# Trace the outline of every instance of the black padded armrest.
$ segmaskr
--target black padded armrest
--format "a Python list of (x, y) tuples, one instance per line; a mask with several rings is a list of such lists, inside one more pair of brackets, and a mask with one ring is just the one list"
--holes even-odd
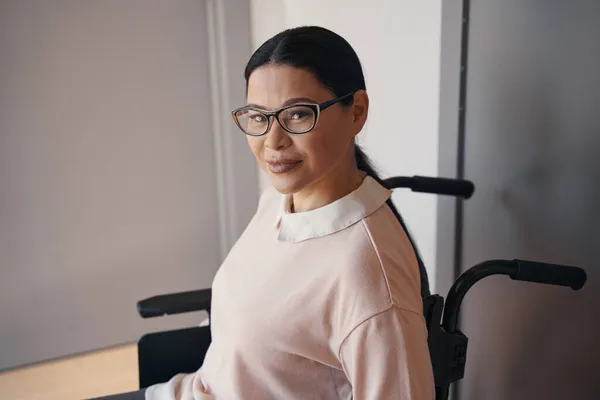
[(138, 314), (143, 318), (148, 318), (160, 316), (184, 313), (189, 312), (207, 310), (210, 314), (211, 294), (211, 289), (200, 290), (168, 294), (155, 296), (142, 300), (137, 303)]

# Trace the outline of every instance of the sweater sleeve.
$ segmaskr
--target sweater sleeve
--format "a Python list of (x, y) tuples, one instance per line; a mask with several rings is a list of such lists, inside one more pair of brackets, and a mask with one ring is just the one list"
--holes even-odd
[(397, 399), (402, 400), (425, 400), (434, 398), (434, 388), (432, 368), (427, 343), (427, 333), (423, 317), (417, 313), (395, 307), (391, 307), (385, 311), (370, 318), (359, 325), (349, 334), (341, 346), (339, 356), (348, 380), (351, 381), (353, 400)]
[(193, 374), (179, 374), (175, 376), (168, 382), (151, 386), (145, 391), (145, 400), (211, 400), (215, 399), (211, 395), (207, 394), (200, 375), (200, 371)]

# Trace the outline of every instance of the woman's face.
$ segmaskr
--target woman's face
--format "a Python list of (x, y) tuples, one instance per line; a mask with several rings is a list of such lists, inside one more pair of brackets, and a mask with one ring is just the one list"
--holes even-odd
[[(268, 132), (262, 136), (247, 136), (248, 143), (261, 168), (268, 174), (271, 183), (280, 193), (289, 194), (304, 192), (308, 196), (328, 196), (325, 192), (333, 190), (356, 178), (357, 172), (354, 157), (354, 138), (360, 131), (365, 123), (368, 107), (368, 97), (364, 91), (359, 91), (354, 96), (354, 103), (346, 108), (338, 102), (322, 112), (314, 129), (304, 134), (289, 134), (274, 119)], [(305, 103), (319, 104), (337, 97), (306, 70), (293, 67), (269, 64), (256, 69), (248, 79), (247, 104), (269, 111), (292, 104)]]

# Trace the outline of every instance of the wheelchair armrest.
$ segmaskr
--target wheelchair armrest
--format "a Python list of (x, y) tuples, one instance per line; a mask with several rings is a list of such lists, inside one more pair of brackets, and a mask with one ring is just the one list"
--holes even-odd
[(137, 302), (137, 307), (139, 315), (143, 318), (148, 318), (166, 315), (179, 314), (189, 312), (206, 310), (210, 315), (211, 295), (211, 289), (204, 289), (199, 290), (154, 296)]

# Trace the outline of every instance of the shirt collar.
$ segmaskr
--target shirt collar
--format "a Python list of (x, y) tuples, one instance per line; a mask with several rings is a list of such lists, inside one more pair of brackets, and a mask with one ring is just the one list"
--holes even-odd
[(356, 223), (375, 211), (383, 205), (391, 195), (391, 191), (382, 186), (370, 176), (366, 176), (359, 187), (348, 195), (322, 207), (305, 212), (290, 213), (291, 195), (283, 195), (276, 223), (278, 229), (278, 237), (279, 241), (298, 242), (328, 235), (342, 230)]

